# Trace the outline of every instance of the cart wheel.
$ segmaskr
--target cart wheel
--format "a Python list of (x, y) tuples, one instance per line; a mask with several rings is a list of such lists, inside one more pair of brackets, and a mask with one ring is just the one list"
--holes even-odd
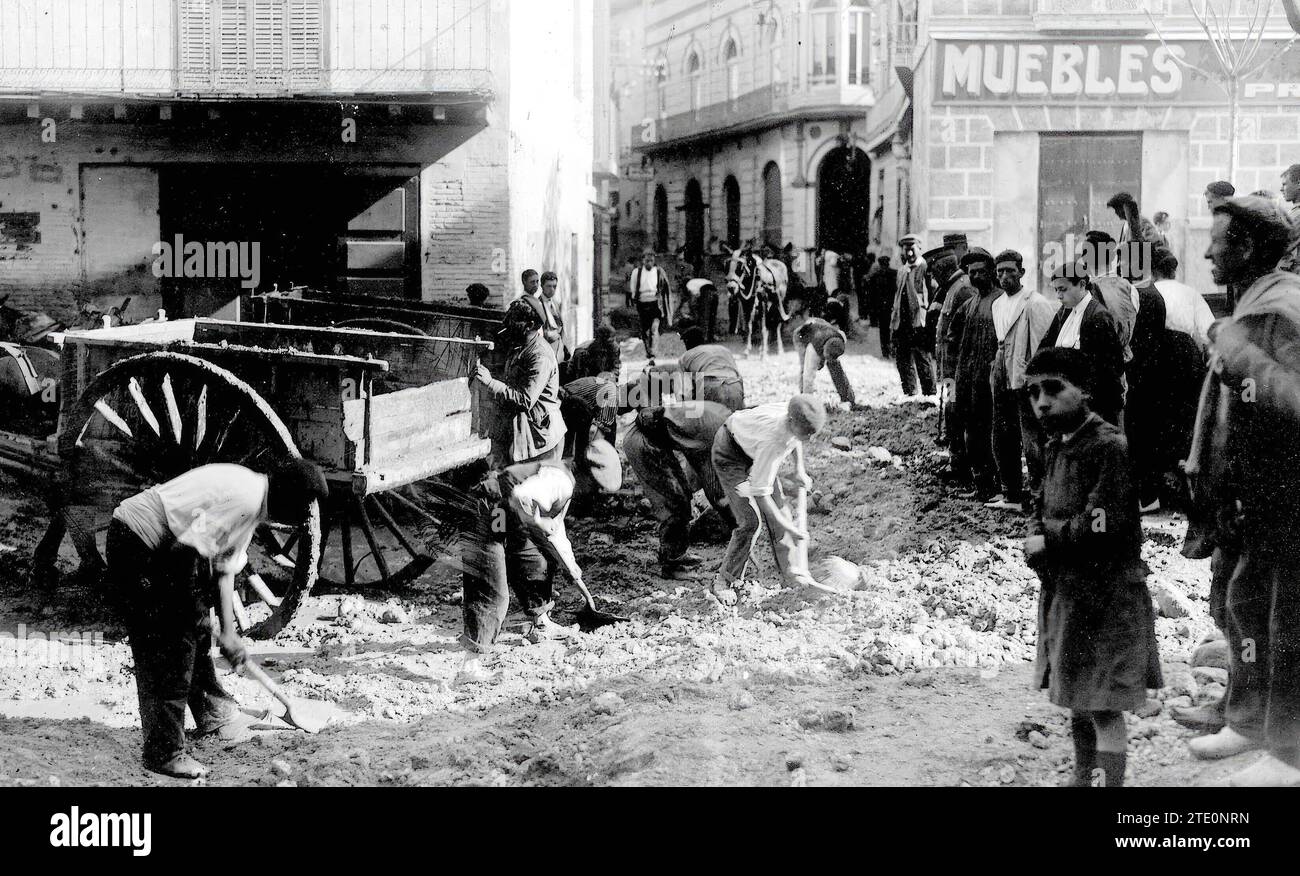
[[(454, 519), (441, 520), (407, 488), (360, 497), (350, 494), (333, 497), (326, 516), (320, 576), (321, 583), (332, 590), (348, 592), (373, 588), (400, 590), (412, 584), (434, 563), (458, 532)], [(277, 564), (286, 569), (298, 564), (298, 545), (294, 535), (263, 527), (257, 534), (257, 542)]]
[[(98, 553), (98, 541), (90, 541), (107, 529), (114, 508), (122, 500), (198, 466), (213, 463), (235, 463), (263, 473), (300, 454), (283, 422), (255, 390), (224, 368), (192, 356), (160, 350), (119, 361), (95, 378), (72, 408), (59, 435), (59, 451), (64, 467), (60, 492), (66, 516), (80, 520), (89, 534), (77, 548)], [(285, 522), (294, 531), (298, 557), (278, 609), (248, 633), (255, 638), (270, 638), (289, 622), (315, 582), (320, 548), (320, 503), (313, 502), (304, 521)], [(249, 574), (274, 572), (250, 557)]]
[(402, 322), (378, 317), (365, 317), (335, 322), (333, 328), (349, 328), (428, 337), (428, 333), (418, 328)]

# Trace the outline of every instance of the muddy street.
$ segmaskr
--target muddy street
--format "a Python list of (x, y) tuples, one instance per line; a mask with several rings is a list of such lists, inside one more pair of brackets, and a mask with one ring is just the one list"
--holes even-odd
[[(936, 476), (944, 460), (934, 441), (938, 411), (933, 401), (902, 400), (893, 366), (859, 340), (843, 360), (864, 409), (836, 411), (808, 450), (813, 569), (851, 589), (835, 596), (775, 588), (766, 538), (758, 541), (758, 573), (731, 610), (703, 593), (722, 552), (724, 532), (705, 514), (697, 527), (697, 550), (707, 559), (697, 582), (662, 580), (655, 557), (655, 529), (634, 478), (569, 527), (585, 576), (603, 606), (631, 617), (631, 622), (537, 646), (507, 635), (491, 681), (457, 686), (460, 576), (444, 561), (402, 594), (367, 592), (360, 601), (324, 591), (313, 596), (289, 630), (250, 651), (293, 695), (321, 702), (333, 723), (313, 738), (278, 725), (239, 747), (199, 746), (213, 785), (1056, 785), (1071, 759), (1068, 718), (1032, 686), (1038, 582), (1022, 558), (1023, 518), (957, 498)], [(65, 580), (50, 600), (26, 586), (27, 559), (44, 523), (42, 507), (27, 484), (0, 481), (0, 631), (25, 630), (26, 640), (0, 639), (0, 751), (0, 784), (177, 784), (140, 767), (138, 709), (128, 650), (94, 583), (72, 580), (72, 554), (61, 559)], [(1210, 767), (1191, 761), (1184, 746), (1191, 734), (1167, 718), (1169, 705), (1218, 697), (1223, 673), (1189, 668), (1190, 653), (1207, 630), (1208, 564), (1185, 561), (1178, 552), (1186, 522), (1160, 515), (1144, 518), (1154, 589), (1183, 595), (1156, 619), (1166, 685), (1129, 724), (1131, 785), (1211, 784), (1240, 766), (1236, 758)], [(781, 359), (741, 359), (750, 403), (788, 398), (798, 381), (794, 353)], [(246, 678), (225, 679), (247, 712), (266, 710), (271, 698)], [(565, 590), (558, 618), (567, 623), (580, 604), (577, 593)], [(817, 392), (832, 405), (835, 391), (822, 371)], [(32, 633), (53, 634), (60, 654)]]

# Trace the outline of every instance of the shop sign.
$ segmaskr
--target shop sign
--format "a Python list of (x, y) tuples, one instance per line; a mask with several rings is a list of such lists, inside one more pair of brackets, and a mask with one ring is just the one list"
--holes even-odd
[[(1227, 96), (1217, 82), (1184, 67), (1178, 60), (1211, 72), (1219, 69), (1213, 46), (1203, 41), (1121, 41), (1117, 40), (1012, 42), (936, 41), (933, 103), (1102, 103), (1139, 103), (1222, 104)], [(1241, 84), (1242, 99), (1269, 102), (1300, 100), (1300, 42), (1274, 58), (1252, 81)], [(1256, 57), (1267, 59), (1287, 44), (1281, 40), (1261, 43)]]

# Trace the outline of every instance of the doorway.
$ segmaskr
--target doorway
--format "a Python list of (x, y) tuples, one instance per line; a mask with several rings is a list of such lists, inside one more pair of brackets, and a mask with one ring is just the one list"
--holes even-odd
[(1103, 230), (1117, 238), (1119, 221), (1105, 203), (1118, 192), (1128, 192), (1141, 199), (1142, 136), (1138, 133), (1113, 134), (1063, 133), (1059, 134), (1040, 134), (1038, 243), (1040, 254), (1050, 245), (1074, 243), (1077, 247), (1088, 230)]
[(694, 263), (698, 262), (704, 252), (705, 208), (701, 187), (697, 179), (692, 178), (686, 185), (685, 194), (685, 249), (688, 260)]
[(817, 245), (840, 253), (855, 252), (867, 245), (870, 226), (870, 206), (871, 164), (866, 154), (856, 147), (840, 146), (830, 152), (821, 162), (817, 175), (818, 221)]

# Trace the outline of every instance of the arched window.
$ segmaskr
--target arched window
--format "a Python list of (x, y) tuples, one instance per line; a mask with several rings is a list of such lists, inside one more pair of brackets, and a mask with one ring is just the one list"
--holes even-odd
[(848, 85), (869, 85), (870, 75), (872, 28), (872, 14), (865, 0), (851, 0), (848, 16), (847, 29), (847, 65)]
[(703, 104), (703, 79), (702, 60), (698, 51), (692, 49), (688, 55), (686, 65), (690, 102), (690, 108), (693, 112), (699, 110)]
[(665, 188), (661, 185), (656, 187), (654, 198), (654, 228), (655, 250), (661, 253), (668, 251), (669, 230), (668, 225), (668, 203)]
[(741, 198), (739, 184), (735, 177), (728, 175), (723, 184), (726, 213), (726, 235), (725, 242), (729, 248), (734, 249), (740, 247), (741, 235)]
[(813, 84), (831, 84), (837, 80), (837, 46), (840, 27), (838, 0), (815, 0), (811, 7), (810, 16), (811, 33), (809, 81)]
[(779, 249), (782, 245), (782, 214), (783, 210), (781, 174), (779, 166), (774, 162), (769, 162), (763, 171), (764, 215), (762, 234), (762, 242), (770, 244)]
[(729, 38), (725, 43), (722, 54), (727, 74), (727, 98), (729, 102), (734, 101), (739, 97), (740, 89), (740, 73), (739, 46), (734, 38)]

